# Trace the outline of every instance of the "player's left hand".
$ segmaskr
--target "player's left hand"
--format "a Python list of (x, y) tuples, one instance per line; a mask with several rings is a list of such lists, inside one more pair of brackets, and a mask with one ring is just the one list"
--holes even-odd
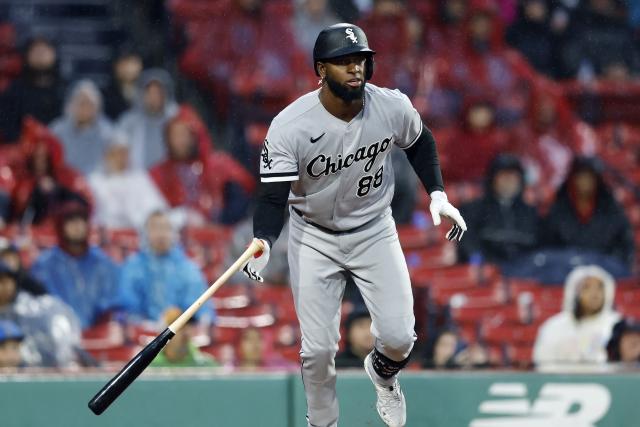
[(447, 232), (446, 237), (449, 240), (455, 240), (460, 241), (467, 227), (465, 222), (457, 208), (450, 204), (445, 193), (441, 191), (434, 191), (430, 194), (431, 200), (429, 209), (435, 226), (438, 226), (441, 222), (441, 216), (444, 216), (448, 218), (454, 223), (452, 228)]
[(269, 259), (270, 249), (269, 243), (263, 239), (259, 239), (263, 248), (262, 250), (258, 252), (243, 266), (242, 270), (245, 275), (251, 279), (262, 283), (264, 280), (260, 273), (265, 268), (267, 264)]

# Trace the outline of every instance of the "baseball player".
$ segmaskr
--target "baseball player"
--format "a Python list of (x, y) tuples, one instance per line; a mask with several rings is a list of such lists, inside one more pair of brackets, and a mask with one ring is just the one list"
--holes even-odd
[(288, 261), (295, 307), (302, 333), (302, 375), (308, 407), (307, 416), (308, 426), (335, 427), (339, 418), (334, 357), (338, 349), (341, 301), (348, 276), (357, 284), (371, 315), (375, 349), (365, 358), (364, 367), (377, 392), (377, 412), (388, 426), (404, 426), (406, 422), (406, 403), (398, 381), (398, 373), (407, 363), (415, 340), (412, 290), (409, 275), (390, 209), (394, 186), (390, 152), (393, 144), (404, 150), (412, 166), (431, 197), (430, 210), (435, 225), (440, 225), (442, 215), (452, 220), (453, 226), (446, 235), (449, 240), (459, 240), (467, 227), (458, 210), (449, 203), (445, 194), (434, 138), (407, 97), (399, 91), (377, 87), (367, 82), (373, 74), (375, 52), (369, 48), (365, 33), (355, 25), (343, 23), (323, 29), (315, 43), (313, 55), (315, 72), (320, 78), (320, 88), (297, 99), (273, 119), (261, 153), (260, 169), (261, 183), (253, 221), (254, 238), (262, 240), (265, 249), (243, 267), (244, 274), (262, 283), (260, 273), (267, 263), (270, 250), (283, 228), (285, 206), (289, 211)]

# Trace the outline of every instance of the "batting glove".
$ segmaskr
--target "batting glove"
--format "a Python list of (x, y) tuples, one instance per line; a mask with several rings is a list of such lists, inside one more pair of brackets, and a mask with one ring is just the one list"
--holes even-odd
[[(263, 246), (263, 250), (259, 251), (243, 266), (242, 270), (245, 275), (251, 279), (262, 283), (264, 280), (260, 273), (266, 266), (268, 262), (269, 258), (270, 250), (269, 243), (265, 240), (259, 239)], [(255, 237), (254, 240), (258, 240)]]
[(435, 226), (441, 225), (441, 215), (447, 217), (454, 223), (452, 228), (447, 232), (446, 237), (449, 241), (454, 240), (460, 241), (464, 233), (467, 229), (466, 223), (460, 214), (457, 208), (450, 204), (445, 193), (441, 191), (434, 191), (430, 194), (431, 200), (429, 209)]

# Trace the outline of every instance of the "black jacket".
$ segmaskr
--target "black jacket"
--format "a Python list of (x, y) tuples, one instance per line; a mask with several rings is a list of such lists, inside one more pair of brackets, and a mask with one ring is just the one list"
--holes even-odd
[[(601, 174), (596, 170), (598, 178), (598, 190), (594, 213), (587, 223), (580, 222), (569, 195), (569, 177), (557, 193), (556, 199), (545, 219), (542, 226), (540, 240), (544, 246), (556, 248), (571, 248), (594, 251), (618, 258), (623, 264), (630, 266), (633, 260), (634, 246), (633, 232), (630, 224), (623, 209), (615, 200), (610, 190), (604, 182)], [(576, 169), (575, 164), (568, 176), (571, 177)]]
[(529, 205), (523, 200), (521, 191), (511, 202), (501, 202), (495, 197), (491, 188), (494, 177), (499, 170), (510, 169), (518, 170), (524, 179), (524, 173), (518, 160), (511, 156), (501, 155), (492, 162), (486, 181), (485, 195), (481, 198), (461, 206), (460, 211), (467, 225), (468, 229), (458, 247), (458, 262), (468, 262), (473, 254), (480, 254), (485, 262), (502, 263), (512, 260), (529, 251), (536, 248), (539, 224), (539, 217), (535, 208)]

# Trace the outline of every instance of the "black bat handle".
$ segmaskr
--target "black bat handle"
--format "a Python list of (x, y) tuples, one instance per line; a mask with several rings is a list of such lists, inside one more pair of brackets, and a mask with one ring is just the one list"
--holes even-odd
[(130, 361), (124, 367), (120, 372), (116, 375), (89, 401), (88, 406), (94, 414), (99, 415), (103, 413), (110, 405), (145, 369), (174, 335), (174, 332), (167, 328), (150, 343), (146, 346)]

